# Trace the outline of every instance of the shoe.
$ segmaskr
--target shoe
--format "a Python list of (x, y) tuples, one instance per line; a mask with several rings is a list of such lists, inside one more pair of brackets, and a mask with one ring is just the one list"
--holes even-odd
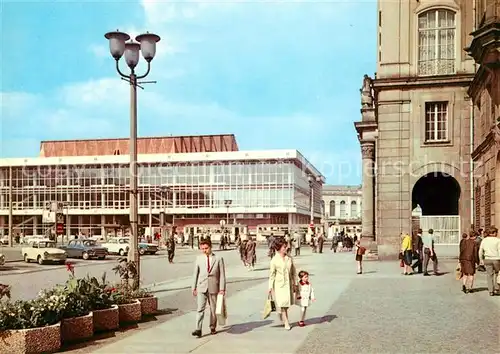
[(201, 330), (196, 330), (192, 332), (192, 336), (194, 336), (200, 338), (201, 338), (202, 334)]
[(289, 324), (285, 324), (284, 326), (285, 330), (291, 330), (291, 326)]
[(304, 321), (299, 321), (298, 325), (300, 326), (298, 327), (304, 327), (305, 325)]
[(491, 296), (495, 296), (495, 293), (494, 292), (490, 292), (489, 295)]
[(467, 290), (465, 285), (462, 285), (462, 292), (467, 293)]
[(430, 274), (426, 272), (422, 275), (425, 276), (430, 276)]
[(215, 328), (211, 328), (210, 334), (213, 335), (217, 334), (217, 332)]

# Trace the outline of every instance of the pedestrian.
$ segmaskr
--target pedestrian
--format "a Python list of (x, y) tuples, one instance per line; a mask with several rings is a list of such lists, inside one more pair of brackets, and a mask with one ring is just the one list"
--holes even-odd
[(438, 261), (437, 256), (435, 252), (434, 246), (435, 244), (434, 240), (433, 229), (429, 229), (427, 235), (422, 236), (424, 254), (423, 258), (424, 262), (423, 268), (424, 276), (431, 276), (428, 272), (428, 265), (430, 260), (434, 261), (433, 262), (433, 269), (434, 275), (439, 275), (438, 270)]
[(336, 234), (335, 234), (332, 239), (331, 251), (332, 249), (335, 254), (337, 251), (338, 246), (339, 248), (339, 236)]
[(412, 267), (412, 263), (413, 259), (412, 254), (412, 240), (409, 234), (402, 234), (401, 237), (401, 249), (402, 259), (404, 263), (404, 275), (411, 275), (413, 274)]
[(366, 248), (361, 246), (360, 242), (359, 238), (354, 246), (356, 251), (355, 254), (356, 254), (355, 259), (357, 263), (357, 274), (362, 274), (363, 270), (362, 265), (363, 255), (365, 254), (366, 250)]
[(172, 233), (167, 239), (166, 244), (168, 259), (169, 263), (172, 264), (174, 260), (176, 243), (174, 235)]
[(218, 294), (225, 295), (226, 291), (226, 280), (224, 259), (216, 255), (212, 252), (212, 246), (210, 240), (204, 240), (200, 242), (200, 249), (203, 253), (197, 257), (195, 261), (192, 290), (193, 296), (197, 298), (197, 305), (196, 328), (192, 333), (193, 336), (200, 338), (202, 335), (202, 328), (205, 309), (208, 301), (210, 311), (210, 330), (212, 335), (216, 334), (217, 319), (216, 314), (216, 306)]
[(423, 273), (423, 262), (422, 264), (423, 258), (423, 250), (422, 233), (422, 229), (418, 229), (418, 230), (413, 239), (412, 238), (413, 253), (412, 251), (413, 257), (413, 259), (417, 261), (412, 265), (412, 270), (414, 271), (416, 267), (419, 274)]
[(248, 240), (246, 244), (245, 249), (246, 265), (248, 268), (248, 270), (254, 270), (255, 263), (256, 259), (256, 244), (252, 237), (248, 237)]
[(318, 251), (319, 253), (323, 253), (323, 247), (325, 239), (324, 238), (323, 232), (320, 232), (320, 233), (318, 237)]
[(500, 292), (500, 285), (498, 282), (498, 278), (500, 270), (500, 239), (497, 237), (498, 233), (498, 229), (492, 226), (488, 231), (486, 237), (482, 240), (479, 251), (480, 258), (484, 260), (484, 265), (486, 269), (487, 283), (489, 294), (490, 296), (494, 296)]
[(275, 246), (276, 254), (270, 262), (269, 283), (269, 294), (274, 293), (275, 306), (280, 308), (280, 316), (284, 324), (284, 327), (287, 331), (291, 329), (288, 317), (288, 309), (294, 304), (295, 296), (294, 296), (297, 289), (296, 282), (296, 269), (292, 258), (287, 255), (287, 244), (283, 237), (275, 241)]
[(308, 306), (310, 305), (310, 303), (316, 301), (315, 297), (314, 290), (309, 280), (309, 273), (303, 270), (299, 272), (298, 295), (297, 299), (299, 304), (301, 308), (301, 319), (299, 323), (300, 328), (305, 326), (305, 318)]
[(466, 294), (472, 292), (474, 280), (474, 276), (476, 271), (476, 266), (479, 262), (478, 253), (479, 255), (477, 244), (475, 238), (475, 232), (471, 232), (471, 235), (463, 234), (459, 246), (459, 257), (460, 269), (462, 277), (462, 291)]
[(273, 234), (272, 232), (268, 238), (268, 246), (269, 250), (268, 255), (271, 259), (273, 258), (275, 254), (275, 250), (274, 245), (276, 239), (275, 238)]
[(292, 243), (294, 250), (294, 255), (297, 256), (295, 257), (300, 256), (301, 242), (301, 236), (296, 230), (293, 234)]

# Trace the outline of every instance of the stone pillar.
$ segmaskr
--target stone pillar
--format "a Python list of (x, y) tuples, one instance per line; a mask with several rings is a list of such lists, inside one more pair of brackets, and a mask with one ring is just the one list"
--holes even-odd
[(362, 238), (367, 240), (375, 240), (374, 225), (374, 168), (375, 150), (374, 141), (361, 141), (362, 157), (362, 222)]

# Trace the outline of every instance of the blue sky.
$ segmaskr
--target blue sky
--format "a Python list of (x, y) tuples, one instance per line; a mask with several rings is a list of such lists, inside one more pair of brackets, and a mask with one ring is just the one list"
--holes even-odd
[(116, 137), (127, 137), (129, 132), (128, 87), (116, 74), (103, 33), (117, 29), (136, 35), (148, 30), (162, 36), (149, 78), (159, 82), (139, 92), (139, 136), (235, 133), (240, 150), (298, 149), (325, 174), (328, 184), (360, 184), (360, 149), (352, 122), (360, 119), (360, 89), (364, 73), (374, 74), (376, 59), (376, 1), (371, 1), (245, 1), (191, 2), (183, 1), (100, 1), (28, 2), (7, 0), (2, 6), (1, 61), (1, 157), (25, 157), (38, 155), (40, 140)]

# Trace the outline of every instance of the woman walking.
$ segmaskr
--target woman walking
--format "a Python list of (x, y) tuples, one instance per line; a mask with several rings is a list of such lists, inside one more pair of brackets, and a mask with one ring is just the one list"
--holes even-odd
[(462, 290), (465, 294), (472, 292), (473, 285), (476, 266), (479, 262), (478, 255), (478, 248), (477, 243), (475, 237), (475, 233), (476, 232), (472, 231), (469, 237), (465, 232), (462, 236), (459, 247), (459, 254), (460, 270), (462, 274)]
[(411, 275), (413, 274), (412, 263), (413, 259), (412, 254), (412, 239), (409, 234), (404, 234), (403, 236), (402, 234), (401, 252), (403, 256), (404, 268), (404, 275)]
[(281, 318), (284, 324), (284, 327), (287, 331), (291, 329), (288, 317), (288, 308), (294, 304), (295, 292), (297, 290), (296, 279), (297, 278), (296, 269), (294, 264), (292, 258), (287, 255), (287, 242), (281, 238), (275, 241), (275, 250), (277, 251), (276, 255), (272, 258), (270, 265), (269, 286), (269, 295), (274, 291), (274, 298), (276, 305), (281, 310)]

